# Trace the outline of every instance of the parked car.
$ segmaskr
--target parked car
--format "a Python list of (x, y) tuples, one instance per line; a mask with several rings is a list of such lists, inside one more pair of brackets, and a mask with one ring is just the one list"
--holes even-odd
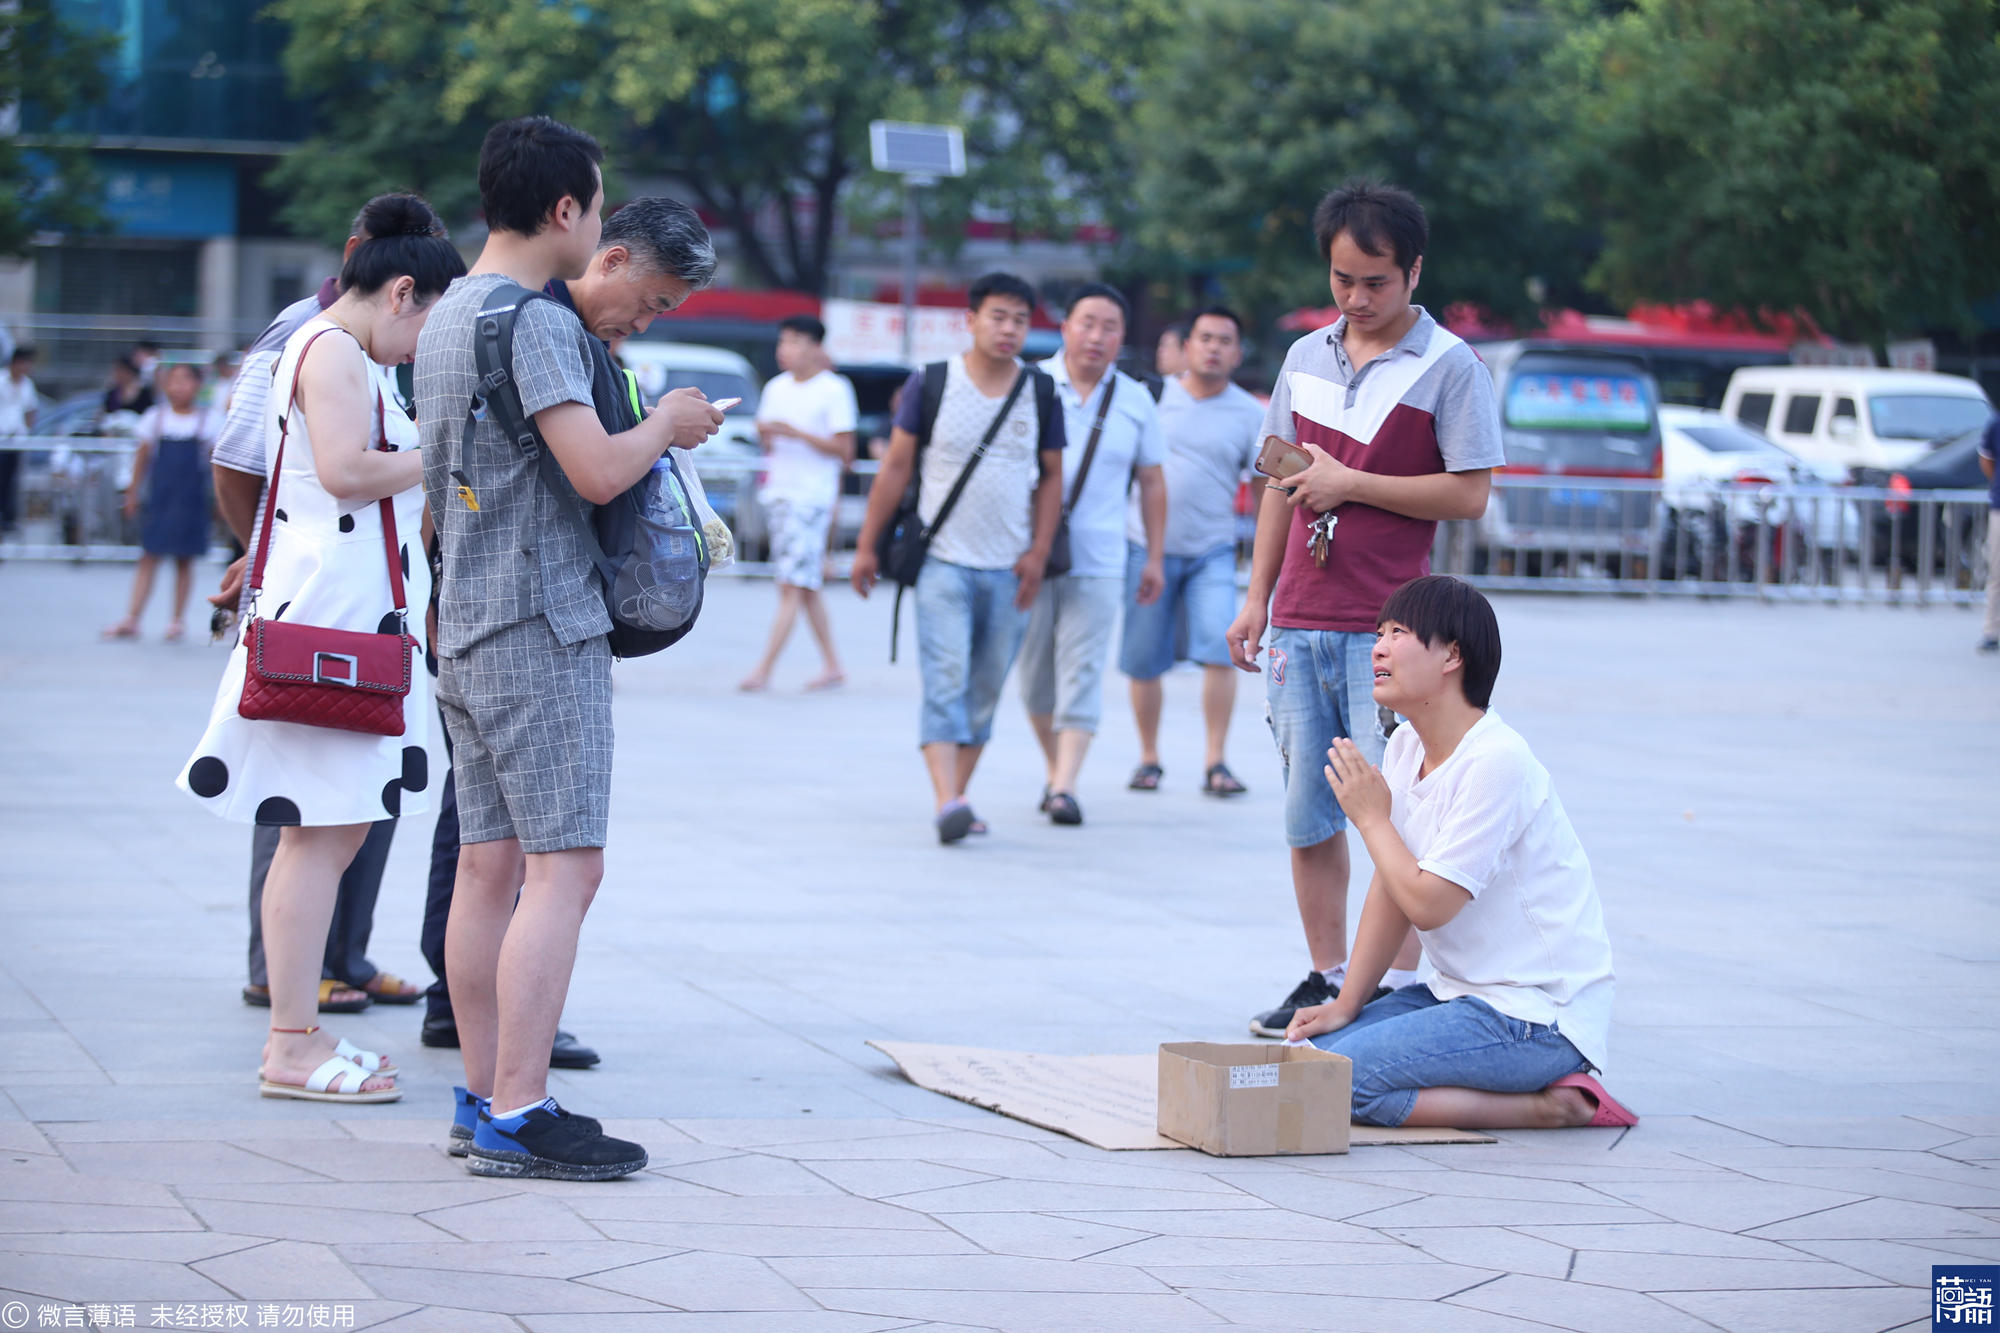
[(736, 539), (740, 559), (759, 559), (768, 537), (762, 515), (754, 499), (757, 460), (764, 454), (754, 425), (761, 384), (750, 361), (738, 353), (717, 347), (634, 338), (623, 343), (620, 355), (649, 404), (674, 389), (691, 386), (700, 389), (710, 401), (740, 397), (741, 402), (725, 411), (725, 422), (720, 431), (693, 453), (694, 465), (712, 506), (730, 527)]
[[(23, 457), (21, 487), (31, 509), (46, 504), (46, 511), (56, 522), (60, 542), (65, 545), (128, 544), (136, 539), (136, 524), (122, 516), (122, 497), (131, 477), (132, 463), (129, 452), (59, 446), (50, 450), (29, 452)], [(139, 420), (134, 413), (104, 414), (102, 390), (91, 389), (40, 408), (33, 433), (37, 436), (85, 440), (106, 437), (129, 437)]]
[[(1861, 468), (1855, 478), (1857, 485), (1915, 498), (1941, 492), (1977, 492), (1962, 503), (1941, 506), (1933, 530), (1933, 573), (1946, 573), (1984, 567), (1979, 564), (1990, 505), (1987, 480), (1979, 465), (1977, 451), (1986, 429), (1985, 422), (1950, 439), (1903, 468)], [(1892, 499), (1867, 503), (1874, 564), (1887, 564), (1893, 551), (1898, 568), (1911, 572), (1918, 568), (1922, 518), (1911, 501)]]
[(1720, 412), (1670, 405), (1660, 408), (1663, 468), (1660, 578), (1697, 577), (1714, 582), (1755, 578), (1760, 533), (1765, 544), (1766, 577), (1781, 578), (1790, 546), (1795, 570), (1800, 551), (1809, 549), (1825, 569), (1859, 551), (1860, 517), (1852, 502), (1815, 492), (1846, 480), (1839, 468), (1812, 464)]
[(1626, 562), (1645, 559), (1652, 549), (1657, 508), (1649, 489), (1591, 484), (1599, 480), (1645, 480), (1660, 477), (1662, 460), (1657, 388), (1639, 358), (1619, 352), (1544, 348), (1521, 342), (1485, 344), (1481, 355), (1494, 377), (1502, 413), (1505, 475), (1563, 478), (1562, 484), (1496, 486), (1479, 529), (1484, 558), (1474, 561), (1499, 573), (1536, 577), (1559, 573), (1574, 576), (1590, 570), (1623, 577)]
[(1900, 467), (1921, 457), (1939, 442), (1986, 423), (1993, 410), (1982, 387), (1974, 380), (1954, 375), (1872, 368), (1788, 366), (1743, 368), (1733, 375), (1722, 407), (1726, 415), (1762, 432), (1789, 450), (1814, 462), (1848, 469)]
[[(912, 373), (910, 368), (896, 363), (841, 363), (833, 369), (850, 380), (855, 392), (857, 404), (856, 462), (870, 461), (870, 441), (881, 441), (885, 449), (893, 424), (893, 401)], [(844, 475), (832, 535), (836, 548), (852, 547), (860, 531), (873, 478), (851, 470)]]

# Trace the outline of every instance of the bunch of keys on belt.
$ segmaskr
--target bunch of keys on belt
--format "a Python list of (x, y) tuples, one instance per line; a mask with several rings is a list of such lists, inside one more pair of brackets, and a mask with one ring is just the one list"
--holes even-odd
[(1324, 569), (1332, 536), (1338, 521), (1336, 514), (1331, 510), (1320, 516), (1309, 525), (1309, 552), (1318, 568)]

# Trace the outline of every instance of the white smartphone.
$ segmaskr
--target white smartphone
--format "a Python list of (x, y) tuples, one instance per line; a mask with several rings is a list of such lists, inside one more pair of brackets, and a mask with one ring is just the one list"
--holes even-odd
[(728, 397), (713, 401), (710, 405), (718, 410), (726, 412), (730, 409), (740, 404), (743, 400), (740, 396), (736, 397)]

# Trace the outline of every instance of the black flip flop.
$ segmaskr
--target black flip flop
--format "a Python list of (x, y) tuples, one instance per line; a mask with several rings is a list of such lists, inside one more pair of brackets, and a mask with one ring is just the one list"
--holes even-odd
[(962, 840), (971, 830), (976, 819), (970, 806), (962, 801), (954, 801), (936, 816), (935, 822), (940, 843), (951, 844)]
[(1052, 792), (1046, 800), (1044, 808), (1054, 824), (1069, 826), (1082, 825), (1083, 817), (1080, 808), (1074, 796), (1066, 792)]
[(1135, 791), (1157, 791), (1165, 771), (1159, 764), (1145, 763), (1136, 768), (1128, 784), (1128, 789)]
[(1218, 797), (1226, 797), (1243, 794), (1249, 790), (1230, 771), (1225, 764), (1217, 763), (1207, 770), (1202, 790), (1207, 795)]

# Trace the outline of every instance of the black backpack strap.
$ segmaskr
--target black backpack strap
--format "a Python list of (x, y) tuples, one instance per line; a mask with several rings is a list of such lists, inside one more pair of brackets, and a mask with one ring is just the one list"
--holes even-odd
[[(1055, 383), (1050, 375), (1038, 368), (1032, 370), (1035, 380), (1036, 407), (1038, 431), (1060, 410)], [(1038, 433), (1037, 453), (1040, 449), (1039, 442), (1041, 437)]]
[(513, 335), (518, 314), (530, 301), (554, 299), (514, 283), (503, 283), (490, 292), (475, 321), (475, 362), (479, 380), (464, 429), (464, 448), (471, 444), (481, 406), (512, 442), (536, 462), (544, 484), (556, 497), (558, 510), (564, 514), (578, 533), (584, 549), (608, 587), (611, 578), (607, 558), (578, 495), (576, 505), (564, 502), (564, 488), (555, 484), (559, 468), (532, 420), (526, 417), (513, 372)]
[(920, 385), (919, 426), (917, 437), (919, 454), (930, 442), (948, 380), (948, 362), (940, 361), (927, 364), (923, 369)]

